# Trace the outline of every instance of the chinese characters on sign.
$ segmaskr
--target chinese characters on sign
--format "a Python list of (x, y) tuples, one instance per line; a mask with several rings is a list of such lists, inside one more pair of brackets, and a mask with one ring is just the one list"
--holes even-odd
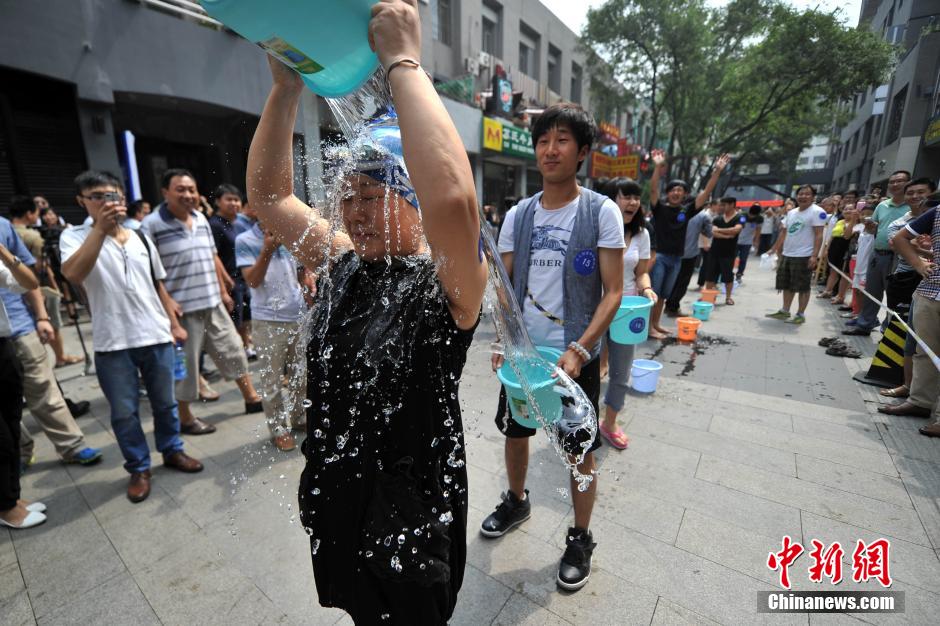
[(638, 178), (639, 160), (639, 155), (631, 155), (616, 157), (612, 157), (596, 151), (592, 153), (591, 160), (590, 177), (595, 179), (600, 178), (606, 178), (627, 177), (635, 179)]
[[(882, 538), (867, 544), (859, 539), (852, 554), (852, 579), (856, 584), (875, 579), (884, 587), (890, 587), (892, 582), (889, 572), (889, 558), (890, 542)], [(832, 584), (838, 584), (843, 580), (842, 567), (842, 558), (846, 554), (840, 543), (836, 542), (828, 546), (813, 538), (812, 543), (813, 549), (808, 553), (813, 562), (808, 569), (809, 581), (822, 584), (824, 578), (828, 578)], [(783, 536), (782, 549), (778, 552), (772, 552), (768, 555), (767, 566), (772, 570), (779, 571), (779, 583), (785, 589), (791, 589), (789, 568), (804, 553), (804, 548), (799, 542), (795, 542), (788, 536)]]
[(483, 117), (483, 148), (513, 156), (534, 159), (535, 155), (531, 134), (527, 131), (489, 117)]

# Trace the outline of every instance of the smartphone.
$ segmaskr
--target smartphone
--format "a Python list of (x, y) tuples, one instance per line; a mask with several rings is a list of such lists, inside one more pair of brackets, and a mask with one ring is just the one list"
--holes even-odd
[(118, 192), (105, 192), (103, 195), (105, 202), (122, 202), (122, 195)]
[(861, 200), (856, 203), (856, 210), (860, 212), (864, 209), (867, 204), (867, 202), (863, 200)]

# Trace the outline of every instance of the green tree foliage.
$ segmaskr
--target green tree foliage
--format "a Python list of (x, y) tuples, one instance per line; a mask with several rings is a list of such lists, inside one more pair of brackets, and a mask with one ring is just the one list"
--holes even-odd
[(674, 169), (684, 177), (693, 178), (706, 153), (732, 152), (738, 156), (737, 163), (770, 163), (777, 171), (791, 166), (813, 135), (825, 133), (833, 121), (838, 102), (886, 79), (895, 59), (892, 47), (866, 28), (848, 29), (840, 21), (838, 12), (802, 11), (773, 0), (733, 0), (723, 7), (710, 7), (702, 0), (611, 0), (590, 11), (582, 37), (583, 46), (598, 51), (591, 68), (599, 66), (601, 59), (613, 67), (612, 77), (650, 104), (654, 137), (649, 146), (667, 139)]

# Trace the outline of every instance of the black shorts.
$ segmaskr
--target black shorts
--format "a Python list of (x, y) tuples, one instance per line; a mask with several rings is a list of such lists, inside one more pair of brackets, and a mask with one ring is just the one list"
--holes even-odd
[(734, 279), (734, 263), (737, 256), (718, 256), (714, 254), (709, 254), (706, 259), (707, 266), (705, 275), (708, 282), (732, 283)]
[[(597, 421), (599, 413), (600, 379), (600, 358), (595, 358), (583, 367), (579, 377), (573, 380), (584, 390), (594, 409), (595, 419), (597, 428), (594, 440), (589, 451), (592, 452), (601, 446), (601, 437)], [(499, 402), (495, 422), (499, 430), (508, 438), (519, 438), (532, 437), (537, 433), (536, 429), (529, 428), (521, 425), (507, 413), (507, 400), (504, 387), (500, 386)], [(574, 453), (580, 451), (576, 448), (568, 451)]]
[(849, 240), (842, 237), (834, 237), (831, 241), (828, 248), (827, 257), (828, 262), (836, 268), (841, 270), (844, 266), (845, 262), (846, 254), (849, 248)]

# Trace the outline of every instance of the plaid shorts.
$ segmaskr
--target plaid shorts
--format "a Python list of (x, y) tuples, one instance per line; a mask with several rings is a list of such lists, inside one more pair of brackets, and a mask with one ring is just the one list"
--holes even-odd
[(811, 289), (811, 283), (813, 271), (808, 267), (808, 262), (810, 257), (791, 257), (783, 256), (778, 264), (776, 276), (776, 289), (779, 291), (787, 291), (799, 293), (809, 292)]

